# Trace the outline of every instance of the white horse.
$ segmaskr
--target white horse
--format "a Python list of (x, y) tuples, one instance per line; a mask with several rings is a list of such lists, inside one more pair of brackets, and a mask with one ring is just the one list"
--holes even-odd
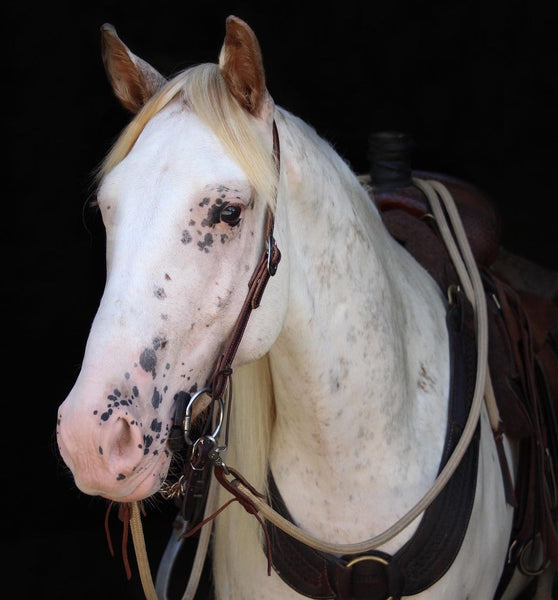
[[(127, 49), (110, 26), (103, 27), (104, 59), (111, 84), (123, 105), (137, 114), (109, 154), (101, 169), (98, 201), (107, 233), (107, 284), (92, 327), (79, 377), (59, 411), (57, 434), (61, 453), (82, 492), (122, 502), (142, 500), (160, 491), (173, 456), (167, 445), (176, 399), (203, 390), (241, 309), (251, 276), (262, 253), (267, 207), (275, 208), (275, 237), (283, 258), (247, 328), (234, 361), (235, 396), (226, 462), (241, 472), (256, 489), (267, 490), (269, 469), (295, 524), (326, 542), (349, 544), (367, 539), (389, 527), (423, 497), (437, 477), (445, 440), (450, 386), (450, 361), (445, 296), (428, 274), (388, 233), (366, 191), (339, 155), (307, 125), (275, 104), (266, 90), (260, 48), (252, 31), (240, 20), (231, 16), (218, 65), (193, 66), (169, 81)], [(506, 503), (493, 434), (482, 409), (476, 492), (468, 526), (454, 561), (440, 578), (414, 597), (418, 599), (492, 600), (506, 560), (514, 510)], [(233, 505), (217, 517), (213, 553), (216, 596), (220, 599), (301, 599), (274, 570), (269, 577), (260, 527), (239, 505)], [(415, 534), (419, 518), (378, 550), (392, 555)], [(275, 120), (280, 141), (280, 174), (275, 171), (272, 128)], [(194, 420), (210, 399), (194, 404)]]

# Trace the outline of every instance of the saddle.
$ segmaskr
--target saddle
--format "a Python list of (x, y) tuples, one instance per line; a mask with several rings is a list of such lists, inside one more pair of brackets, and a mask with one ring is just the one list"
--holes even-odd
[[(489, 319), (489, 366), (494, 390), (502, 422), (501, 432), (519, 442), (519, 462), (514, 492), (515, 512), (507, 577), (517, 565), (526, 575), (537, 575), (550, 563), (558, 569), (558, 491), (557, 487), (558, 445), (558, 306), (553, 299), (518, 290), (497, 271), (497, 261), (500, 245), (500, 224), (497, 213), (487, 198), (475, 187), (454, 178), (426, 172), (413, 172), (413, 177), (440, 180), (450, 191), (457, 205), (485, 286)], [(458, 280), (444, 245), (437, 234), (435, 222), (430, 218), (426, 201), (419, 190), (412, 185), (399, 187), (390, 185), (371, 188), (374, 200), (391, 235), (408, 250), (444, 290), (451, 290)]]

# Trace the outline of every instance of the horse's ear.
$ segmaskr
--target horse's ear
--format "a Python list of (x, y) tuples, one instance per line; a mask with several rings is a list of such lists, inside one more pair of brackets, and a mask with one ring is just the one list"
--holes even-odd
[(223, 46), (219, 58), (219, 64), (221, 72), (232, 94), (243, 107), (251, 114), (258, 117), (262, 117), (267, 104), (271, 101), (266, 89), (263, 61), (259, 43), (252, 29), (243, 21), (237, 17), (229, 16), (226, 21), (226, 32)]
[(167, 81), (159, 72), (146, 62), (132, 53), (124, 43), (119, 38), (114, 27), (109, 24), (104, 24), (101, 28), (101, 37), (102, 57), (107, 76), (115, 94), (123, 106), (133, 113), (137, 113), (144, 105), (158, 90)]

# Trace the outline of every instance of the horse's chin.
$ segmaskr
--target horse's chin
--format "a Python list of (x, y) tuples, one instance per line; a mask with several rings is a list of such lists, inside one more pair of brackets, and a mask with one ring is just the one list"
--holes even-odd
[(126, 503), (144, 500), (158, 492), (160, 488), (160, 484), (154, 485), (147, 485), (142, 483), (130, 493), (124, 492), (123, 496), (118, 493), (112, 493), (109, 495), (105, 494), (101, 494), (101, 497), (105, 498), (105, 499), (121, 503)]
[(116, 482), (114, 486), (109, 489), (101, 490), (89, 490), (82, 487), (76, 478), (76, 485), (85, 493), (91, 495), (97, 495), (109, 500), (121, 503), (140, 501), (156, 494), (160, 489), (163, 481), (165, 480), (169, 466), (170, 460), (163, 454), (160, 458), (147, 469), (147, 473), (142, 477), (132, 477), (127, 481)]

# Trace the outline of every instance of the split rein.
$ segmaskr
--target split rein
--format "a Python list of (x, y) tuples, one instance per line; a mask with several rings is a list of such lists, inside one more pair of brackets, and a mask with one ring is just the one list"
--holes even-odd
[[(268, 521), (297, 540), (317, 550), (338, 555), (366, 553), (383, 545), (401, 532), (429, 507), (445, 486), (457, 468), (472, 439), (479, 421), (482, 404), (485, 403), (492, 428), (496, 436), (501, 436), (502, 425), (496, 404), (488, 367), (488, 317), (483, 285), (456, 206), (447, 188), (439, 181), (414, 179), (413, 183), (424, 193), (429, 202), (441, 235), (445, 243), (465, 294), (474, 310), (476, 340), (478, 347), (474, 395), (470, 411), (463, 432), (450, 458), (426, 494), (399, 520), (380, 534), (359, 543), (341, 544), (324, 542), (305, 532), (272, 509), (264, 496), (260, 494), (237, 472), (225, 464), (219, 453), (225, 449), (228, 438), (228, 414), (226, 418), (225, 446), (218, 446), (215, 440), (223, 422), (225, 408), (222, 397), (232, 377), (232, 364), (252, 310), (258, 307), (269, 278), (275, 274), (281, 256), (273, 237), (274, 216), (270, 208), (267, 213), (264, 250), (250, 281), (248, 293), (225, 350), (219, 357), (208, 386), (190, 399), (184, 419), (184, 436), (190, 444), (190, 411), (194, 400), (202, 393), (206, 393), (219, 402), (214, 435), (208, 436), (211, 447), (206, 455), (212, 464), (215, 476), (210, 483), (203, 520), (182, 538), (192, 534), (202, 528), (193, 566), (183, 600), (193, 600), (200, 579), (211, 534), (211, 527), (203, 527), (232, 502), (238, 500), (246, 510), (257, 518), (267, 535), (263, 520)], [(130, 529), (132, 533), (139, 573), (147, 600), (158, 600), (152, 579), (144, 541), (139, 503), (134, 501), (131, 505)], [(215, 512), (213, 506), (216, 493), (216, 480), (234, 496), (227, 503)], [(277, 130), (274, 122), (274, 155), (279, 175), (280, 157)], [(230, 384), (227, 412), (230, 413)], [(195, 448), (202, 438), (193, 443)], [(268, 573), (271, 566), (268, 559)]]

